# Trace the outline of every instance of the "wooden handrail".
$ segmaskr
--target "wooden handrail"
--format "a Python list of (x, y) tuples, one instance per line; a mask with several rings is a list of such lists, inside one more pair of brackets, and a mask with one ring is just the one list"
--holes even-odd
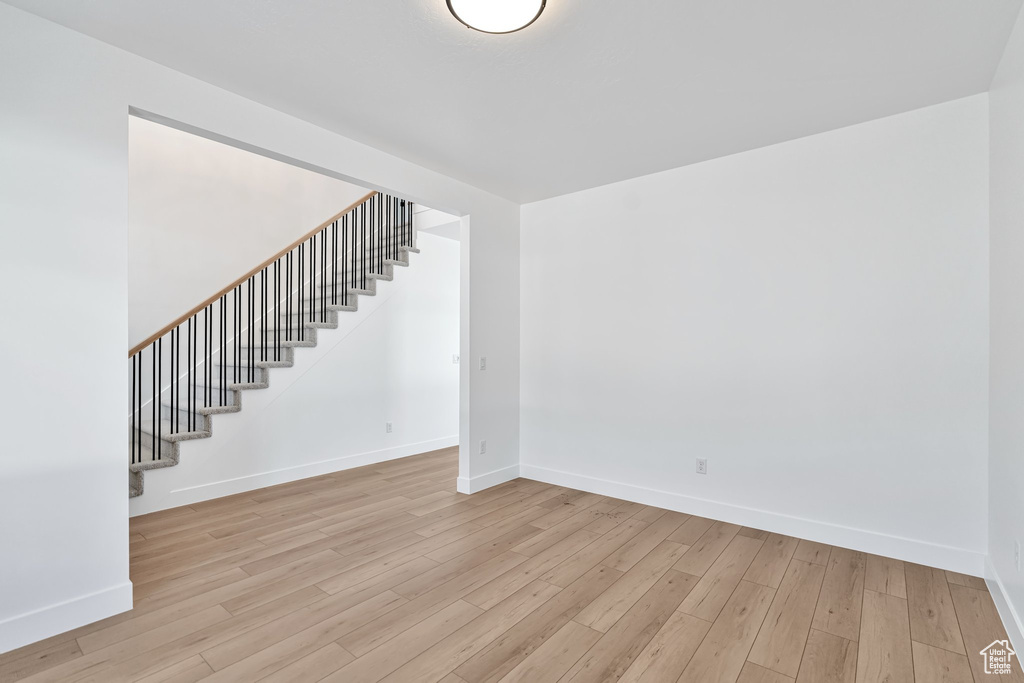
[(372, 191), (354, 203), (330, 218), (268, 259), (209, 298), (172, 322), (165, 326), (142, 342), (133, 347), (129, 352), (129, 359), (166, 334), (244, 282), (270, 265), (275, 261), (288, 253), (304, 242), (348, 213), (377, 195), (377, 191)]

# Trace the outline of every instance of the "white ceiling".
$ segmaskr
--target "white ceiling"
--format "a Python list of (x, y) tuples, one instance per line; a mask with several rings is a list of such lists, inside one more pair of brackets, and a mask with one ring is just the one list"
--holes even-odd
[(713, 158), (986, 91), (1023, 0), (551, 0), (539, 21), (521, 33), (498, 36), (469, 31), (448, 14), (444, 0), (29, 0), (6, 0), (15, 5), (188, 74), (511, 199), (530, 201)]

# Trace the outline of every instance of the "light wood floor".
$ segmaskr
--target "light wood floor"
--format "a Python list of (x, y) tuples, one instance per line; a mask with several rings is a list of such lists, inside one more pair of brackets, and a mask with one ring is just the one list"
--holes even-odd
[[(136, 602), (134, 610), (0, 657), (0, 681), (241, 681), (370, 683), (604, 681), (709, 683), (986, 682), (980, 649), (1006, 635), (981, 579), (521, 479), (469, 497), (454, 492), (458, 456), (451, 449), (289, 484), (132, 519), (131, 570)], [(1019, 669), (1000, 681), (1024, 681)]]

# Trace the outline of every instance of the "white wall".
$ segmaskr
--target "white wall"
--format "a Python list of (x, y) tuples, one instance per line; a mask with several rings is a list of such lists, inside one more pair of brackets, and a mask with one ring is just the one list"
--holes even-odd
[(462, 215), (469, 230), (462, 242), (461, 357), (489, 356), (488, 372), (473, 371), (470, 362), (461, 365), (460, 424), (464, 444), (487, 438), (489, 446), (485, 457), (462, 452), (459, 466), (469, 486), (491, 471), (512, 477), (518, 468), (519, 296), (519, 207), (485, 192), (155, 64), (0, 3), (0, 159), (0, 252), (3, 262), (0, 304), (9, 323), (1, 350), (16, 362), (7, 370), (0, 422), (6, 437), (0, 464), (0, 652), (129, 608), (127, 524), (127, 446), (125, 435), (128, 335), (127, 206), (129, 107), (134, 107), (242, 145), (381, 190), (400, 192), (414, 201)]
[(1024, 545), (1024, 19), (1019, 18), (993, 83), (990, 98), (991, 164), (991, 342), (990, 400), (989, 576), (998, 586), (992, 591), (1018, 652), (1024, 652), (1024, 577), (1014, 560), (1014, 542)]
[[(986, 550), (988, 282), (987, 95), (978, 96), (713, 161), (523, 206), (521, 242), (521, 471), (525, 476), (980, 575)], [(708, 458), (708, 475), (694, 474), (697, 458)]]
[[(377, 296), (359, 296), (359, 311), (339, 314), (339, 329), (318, 331), (318, 347), (296, 349), (295, 367), (272, 369), (269, 389), (244, 393), (241, 413), (214, 416), (214, 438), (182, 444), (180, 466), (146, 473), (144, 496), (130, 500), (131, 515), (145, 513), (458, 444), (459, 420), (459, 366), (452, 363), (452, 354), (459, 354), (459, 244), (439, 236), (421, 233), (416, 242), (422, 253), (412, 254), (409, 268), (396, 267), (393, 282), (377, 282)], [(385, 431), (387, 421), (393, 424), (392, 434)]]
[(367, 194), (368, 190), (343, 181), (132, 116), (129, 120), (129, 236), (128, 243), (129, 343), (134, 346)]

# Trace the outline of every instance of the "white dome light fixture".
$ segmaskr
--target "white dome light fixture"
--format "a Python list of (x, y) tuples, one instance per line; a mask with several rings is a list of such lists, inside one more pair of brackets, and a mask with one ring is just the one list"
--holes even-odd
[(448, 7), (455, 18), (468, 27), (485, 33), (500, 34), (512, 33), (528, 26), (538, 19), (545, 7), (546, 0), (447, 0)]

